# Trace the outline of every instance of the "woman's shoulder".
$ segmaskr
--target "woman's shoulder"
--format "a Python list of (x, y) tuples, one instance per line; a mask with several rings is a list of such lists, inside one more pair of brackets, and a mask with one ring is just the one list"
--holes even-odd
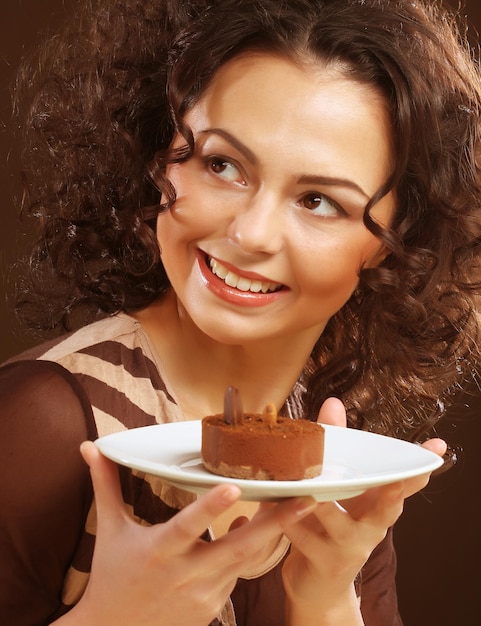
[(45, 360), (59, 362), (73, 354), (93, 350), (108, 351), (108, 347), (116, 343), (123, 344), (128, 347), (132, 347), (136, 344), (142, 345), (140, 326), (134, 318), (126, 314), (121, 313), (114, 316), (108, 317), (92, 323), (72, 332), (63, 334), (48, 341), (43, 342), (9, 359), (5, 364), (29, 360)]
[[(75, 376), (59, 364), (49, 361), (26, 359), (7, 363), (0, 368), (0, 402), (2, 417), (2, 427), (6, 427), (7, 422), (11, 423), (7, 430), (12, 431), (12, 424), (21, 422), (25, 424), (27, 419), (32, 420), (30, 426), (36, 430), (38, 426), (46, 427), (54, 422), (60, 413), (62, 417), (60, 424), (77, 423), (82, 433), (81, 441), (86, 438), (93, 439), (97, 436), (90, 403), (82, 387)], [(52, 430), (60, 431), (56, 425)]]
[[(29, 368), (35, 368), (32, 362), (49, 362), (61, 367), (76, 379), (76, 384), (80, 384), (94, 410), (97, 420), (105, 421), (112, 428), (112, 419), (119, 428), (138, 426), (179, 419), (177, 405), (161, 374), (159, 359), (140, 323), (132, 316), (122, 313), (96, 322), (27, 351), (7, 362), (3, 367), (16, 366), (17, 378), (26, 379), (30, 377)], [(117, 425), (119, 418), (122, 423)]]

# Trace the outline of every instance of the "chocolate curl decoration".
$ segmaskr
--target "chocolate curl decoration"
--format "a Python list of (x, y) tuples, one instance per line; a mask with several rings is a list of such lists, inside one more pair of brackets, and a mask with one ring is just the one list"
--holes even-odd
[(264, 409), (262, 416), (263, 421), (269, 426), (274, 426), (277, 422), (277, 413), (275, 405), (272, 403), (268, 403)]
[(243, 420), (243, 410), (239, 390), (235, 387), (230, 386), (226, 390), (224, 398), (224, 421), (231, 425), (241, 424)]

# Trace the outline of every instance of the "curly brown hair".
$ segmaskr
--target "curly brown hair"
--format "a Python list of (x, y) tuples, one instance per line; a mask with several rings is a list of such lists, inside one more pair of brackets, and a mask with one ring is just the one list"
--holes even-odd
[[(480, 132), (481, 88), (479, 69), (453, 15), (436, 2), (399, 0), (119, 0), (86, 5), (77, 23), (47, 45), (33, 73), (31, 62), (20, 74), (18, 103), (24, 103), (26, 209), (40, 221), (41, 233), (19, 292), (19, 311), (36, 327), (69, 329), (103, 315), (143, 307), (169, 288), (154, 233), (155, 216), (175, 202), (175, 192), (164, 174), (167, 163), (190, 158), (194, 141), (182, 118), (199, 99), (219, 67), (233, 57), (251, 51), (268, 51), (300, 62), (305, 59), (336, 64), (350, 78), (380, 89), (388, 104), (393, 126), (395, 162), (393, 173), (365, 208), (365, 225), (384, 242), (390, 253), (378, 268), (361, 270), (359, 290), (331, 320), (314, 348), (302, 382), (302, 397), (307, 415), (315, 415), (324, 398), (333, 394), (344, 399), (352, 425), (414, 439), (436, 420), (447, 397), (473, 369), (478, 353), (481, 240)], [(397, 197), (396, 217), (390, 229), (381, 229), (370, 216), (371, 206), (392, 189)], [(168, 147), (177, 130), (186, 138), (186, 146), (174, 154)]]

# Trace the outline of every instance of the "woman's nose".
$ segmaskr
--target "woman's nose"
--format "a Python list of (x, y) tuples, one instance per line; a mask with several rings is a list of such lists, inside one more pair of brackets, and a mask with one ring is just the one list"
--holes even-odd
[(233, 216), (228, 226), (227, 235), (233, 242), (244, 250), (251, 253), (259, 252), (269, 254), (275, 254), (280, 251), (283, 245), (285, 217), (280, 199), (274, 193), (260, 193), (248, 200), (246, 206), (238, 207)]

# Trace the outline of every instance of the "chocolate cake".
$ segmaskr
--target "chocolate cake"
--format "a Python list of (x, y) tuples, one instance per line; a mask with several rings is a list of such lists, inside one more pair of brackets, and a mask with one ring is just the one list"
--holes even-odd
[(202, 438), (201, 453), (202, 461), (207, 470), (216, 474), (236, 478), (262, 480), (297, 480), (315, 477), (321, 473), (324, 449), (324, 429), (321, 425), (305, 420), (295, 420), (277, 415), (274, 405), (268, 405), (262, 414), (243, 413), (238, 393), (235, 388), (230, 387), (225, 394), (224, 414), (208, 416), (202, 420)]

